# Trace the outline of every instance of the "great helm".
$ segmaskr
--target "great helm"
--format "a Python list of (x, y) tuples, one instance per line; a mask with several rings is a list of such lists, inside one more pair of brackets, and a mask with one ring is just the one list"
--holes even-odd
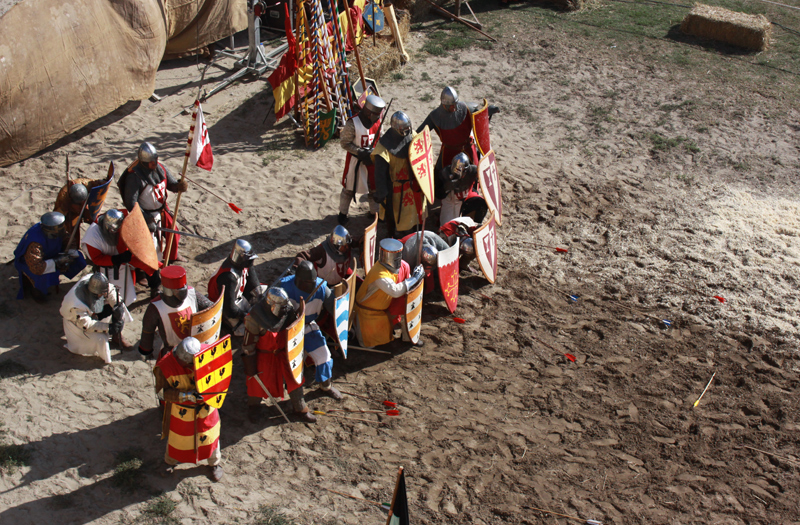
[(69, 198), (72, 203), (78, 205), (82, 205), (88, 199), (89, 193), (87, 187), (83, 184), (77, 183), (70, 186), (68, 192)]
[(281, 288), (273, 287), (268, 289), (266, 296), (266, 302), (272, 314), (277, 317), (281, 317), (282, 313), (289, 301), (286, 291)]
[(229, 257), (230, 257), (232, 264), (237, 268), (248, 268), (252, 266), (253, 262), (258, 256), (253, 252), (251, 244), (247, 241), (243, 239), (237, 239), (234, 243)]
[(398, 273), (401, 265), (402, 257), (403, 244), (395, 239), (387, 238), (380, 241), (380, 247), (379, 262), (385, 266), (393, 273)]
[(195, 338), (190, 336), (183, 339), (175, 348), (173, 352), (176, 359), (183, 365), (188, 367), (193, 364), (194, 356), (201, 352), (201, 343)]
[(455, 111), (455, 107), (458, 102), (458, 95), (455, 89), (449, 86), (447, 86), (442, 90), (440, 99), (442, 107), (446, 110), (450, 112)]
[(87, 288), (89, 292), (95, 296), (102, 296), (108, 293), (109, 289), (109, 282), (107, 277), (102, 272), (94, 272), (87, 282)]
[(385, 101), (381, 98), (375, 95), (369, 95), (366, 99), (363, 107), (378, 116), (381, 112), (386, 106)]
[(412, 128), (410, 119), (405, 113), (401, 111), (396, 111), (392, 116), (390, 121), (390, 125), (396, 132), (402, 136), (406, 136), (410, 133)]
[(450, 169), (453, 179), (457, 180), (462, 178), (464, 174), (464, 170), (470, 165), (469, 159), (465, 153), (461, 152), (454, 157), (451, 162)]
[(164, 301), (168, 306), (175, 307), (179, 306), (186, 298), (188, 294), (188, 289), (185, 269), (179, 266), (174, 265), (163, 268), (160, 273), (162, 289), (161, 294)]
[(473, 239), (470, 238), (462, 239), (459, 247), (459, 251), (461, 255), (469, 259), (474, 258), (475, 254), (474, 243)]
[(122, 225), (124, 218), (123, 213), (116, 209), (109, 209), (104, 215), (102, 221), (102, 227), (105, 232), (115, 237)]
[(55, 239), (64, 235), (66, 231), (66, 227), (65, 216), (59, 212), (48, 212), (41, 216), (40, 221), (42, 231), (48, 239)]
[(433, 246), (428, 245), (424, 245), (422, 251), (422, 262), (425, 266), (432, 267), (437, 267), (438, 250)]
[(144, 164), (148, 164), (151, 162), (158, 162), (158, 153), (155, 147), (151, 143), (147, 142), (143, 142), (139, 147), (137, 151), (137, 157), (140, 162)]
[(339, 225), (334, 228), (329, 237), (328, 241), (333, 249), (343, 254), (347, 249), (351, 241), (351, 237), (348, 231), (345, 227)]

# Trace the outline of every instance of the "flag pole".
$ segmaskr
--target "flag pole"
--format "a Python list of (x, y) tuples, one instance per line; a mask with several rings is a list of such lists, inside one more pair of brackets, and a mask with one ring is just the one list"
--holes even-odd
[[(199, 99), (196, 99), (194, 105), (194, 111), (192, 115), (192, 123), (190, 127), (184, 161), (180, 178), (180, 182), (184, 180), (187, 169), (195, 127), (197, 114), (197, 108), (199, 105)], [(170, 233), (163, 258), (165, 266), (169, 265), (169, 256), (175, 235), (175, 233)], [(179, 192), (176, 199), (175, 209), (173, 215), (175, 229), (177, 229), (177, 220), (181, 197), (183, 192)]]
[(390, 525), (391, 519), (393, 515), (393, 511), (396, 500), (399, 483), (401, 477), (403, 473), (404, 467), (400, 466), (398, 472), (395, 486), (387, 519), (386, 525)]

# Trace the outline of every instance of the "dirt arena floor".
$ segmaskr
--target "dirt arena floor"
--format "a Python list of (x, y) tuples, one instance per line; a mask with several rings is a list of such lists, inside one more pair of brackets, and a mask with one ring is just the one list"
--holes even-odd
[[(502, 108), (491, 124), (506, 211), (499, 237), (499, 274), (496, 283), (463, 271), (456, 323), (438, 296), (423, 305), (422, 349), (393, 344), (391, 357), (351, 350), (349, 359), (334, 362), (335, 384), (349, 394), (338, 404), (308, 384), (306, 398), (313, 409), (379, 409), (385, 399), (400, 404), (399, 418), (360, 414), (372, 424), (321, 415), (317, 424), (286, 423), (266, 404), (258, 424), (247, 420), (243, 370), (237, 352), (231, 393), (221, 411), (225, 478), (213, 485), (204, 468), (184, 467), (172, 478), (161, 478), (160, 416), (154, 400), (151, 366), (132, 353), (116, 354), (111, 365), (64, 350), (58, 307), (68, 285), (45, 306), (18, 301), (14, 266), (1, 266), (6, 286), (0, 294), (0, 387), (4, 444), (24, 446), (28, 464), (0, 474), (0, 523), (292, 523), (306, 525), (385, 523), (385, 514), (377, 507), (331, 493), (326, 488), (381, 503), (390, 499), (397, 467), (405, 466), (413, 524), (568, 524), (529, 507), (616, 524), (799, 524), (800, 338), (797, 291), (800, 248), (797, 76), (689, 44), (600, 32), (584, 35), (545, 13), (522, 6), (478, 13), (501, 42), (433, 55), (422, 49), (442, 26), (436, 18), (414, 27), (407, 42), (412, 62), (380, 81), (381, 94), (418, 124), (437, 103), (442, 86), (454, 85), (464, 101), (485, 98)], [(335, 226), (344, 154), (335, 141), (315, 152), (304, 149), (290, 125), (268, 113), (273, 99), (264, 78), (235, 84), (204, 103), (215, 159), (213, 173), (190, 170), (190, 175), (244, 209), (241, 215), (194, 187), (182, 199), (180, 221), (190, 230), (220, 241), (183, 240), (190, 282), (202, 292), (237, 237), (247, 238), (261, 255), (256, 267), (262, 282), (272, 282), (298, 250), (314, 246)], [(142, 140), (155, 142), (172, 173), (179, 173), (190, 117), (181, 113), (196, 97), (200, 73), (195, 61), (165, 62), (156, 81), (161, 102), (132, 103), (31, 159), (0, 170), (0, 191), (10, 203), (0, 218), (0, 254), (7, 261), (21, 236), (50, 206), (63, 180), (67, 153), (73, 176), (102, 177), (110, 161), (124, 169)], [(144, 304), (124, 330), (127, 339), (138, 341)], [(369, 222), (363, 202), (348, 226), (356, 234)], [(690, 49), (689, 62), (674, 58), (683, 45)], [(697, 407), (692, 406), (714, 373), (714, 381)], [(115, 188), (107, 204), (122, 205)], [(211, 68), (212, 82), (224, 74)]]

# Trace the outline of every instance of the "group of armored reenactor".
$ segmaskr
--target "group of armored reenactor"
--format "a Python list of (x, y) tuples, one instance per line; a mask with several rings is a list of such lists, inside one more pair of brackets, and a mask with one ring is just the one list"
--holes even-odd
[[(483, 223), (490, 206), (477, 189), (478, 154), (473, 137), (473, 107), (460, 101), (453, 88), (443, 90), (440, 103), (414, 134), (409, 117), (400, 110), (391, 115), (389, 130), (380, 136), (386, 105), (376, 94), (367, 97), (358, 115), (348, 120), (341, 132), (341, 145), (346, 151), (338, 224), (321, 244), (297, 254), (290, 268), (270, 286), (262, 285), (253, 265), (257, 255), (248, 241), (236, 238), (228, 256), (208, 282), (206, 296), (189, 284), (179, 251), (176, 224), (167, 203), (168, 194), (187, 191), (186, 179), (176, 180), (159, 160), (156, 148), (146, 141), (138, 148), (136, 160), (116, 180), (125, 208), (100, 212), (114, 175), (113, 163), (105, 180), (72, 179), (58, 193), (53, 210), (27, 231), (14, 252), (20, 282), (19, 299), (27, 295), (44, 304), (62, 274), (70, 280), (90, 265), (93, 270), (78, 280), (63, 298), (61, 308), (67, 349), (74, 354), (97, 356), (110, 363), (112, 345), (125, 352), (137, 348), (122, 336), (125, 323), (133, 320), (128, 307), (136, 301), (136, 285), (149, 288), (149, 300), (143, 317), (138, 352), (147, 359), (155, 359), (156, 392), (164, 407), (162, 438), (169, 438), (165, 458), (168, 473), (179, 463), (207, 461), (212, 481), (222, 478), (218, 412), (197, 387), (198, 357), (215, 343), (221, 324), (232, 337), (240, 337), (247, 387), (249, 418), (257, 421), (262, 399), (282, 399), (286, 390), (296, 418), (312, 424), (317, 419), (304, 401), (302, 363), (315, 366), (315, 380), (324, 394), (341, 401), (343, 395), (332, 385), (333, 361), (329, 339), (344, 352), (349, 329), (360, 345), (368, 349), (395, 341), (398, 324), (407, 312), (406, 296), (424, 281), (425, 292), (433, 290), (438, 255), (453, 247), (456, 263), (465, 268), (476, 255), (472, 235)], [(432, 203), (425, 197), (410, 167), (409, 150), (413, 137), (432, 128), (441, 138), (442, 148), (434, 169), (436, 203), (442, 202), (437, 232), (421, 229)], [(367, 195), (370, 211), (385, 223), (387, 236), (378, 243), (379, 255), (363, 250), (364, 278), (355, 276), (359, 247), (365, 236), (353, 237), (345, 227), (351, 203), (358, 194)], [(356, 296), (342, 329), (340, 302), (343, 290)], [(205, 312), (216, 312), (220, 313), (206, 324), (191, 321)], [(422, 340), (400, 329), (404, 340), (421, 346)], [(293, 359), (290, 352), (302, 339), (301, 354)], [(80, 231), (82, 223), (90, 224), (82, 237)], [(489, 116), (498, 110), (488, 105)], [(296, 336), (292, 327), (303, 328)]]

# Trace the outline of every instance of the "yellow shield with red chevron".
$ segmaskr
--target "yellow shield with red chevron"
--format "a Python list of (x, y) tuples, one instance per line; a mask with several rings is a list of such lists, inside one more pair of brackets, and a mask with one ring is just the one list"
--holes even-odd
[(194, 356), (195, 374), (195, 383), (198, 391), (208, 405), (220, 409), (226, 397), (231, 380), (232, 364), (232, 346), (229, 334), (223, 338), (210, 345), (202, 345), (206, 348)]
[(432, 204), (434, 197), (434, 164), (431, 145), (431, 138), (430, 131), (426, 125), (422, 132), (416, 135), (411, 141), (408, 154), (411, 167), (414, 175), (420, 187), (428, 202)]
[(222, 310), (225, 291), (225, 286), (223, 286), (218, 299), (214, 304), (202, 311), (194, 313), (191, 318), (191, 335), (203, 344), (210, 344), (218, 339), (221, 330), (222, 322)]

